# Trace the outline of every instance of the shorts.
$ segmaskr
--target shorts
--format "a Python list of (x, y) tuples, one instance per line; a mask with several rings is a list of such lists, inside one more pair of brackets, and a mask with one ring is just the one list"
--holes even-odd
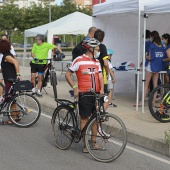
[(79, 114), (82, 118), (86, 118), (90, 117), (91, 114), (96, 110), (95, 103), (95, 97), (91, 96), (82, 96), (85, 95), (93, 95), (93, 93), (89, 92), (85, 93), (83, 93), (81, 94), (80, 92), (79, 97), (79, 101), (78, 99), (79, 107)]
[(145, 67), (146, 69), (146, 71), (151, 72), (152, 72), (151, 69), (151, 65), (149, 64)]
[(108, 94), (108, 85), (106, 84), (104, 84), (104, 93), (107, 94)]
[[(13, 84), (11, 81), (5, 81), (5, 89), (7, 93), (8, 93), (10, 89)], [(11, 91), (11, 95), (13, 92), (14, 91)]]
[(44, 67), (45, 69), (46, 64), (38, 64), (30, 63), (31, 69), (31, 73), (37, 73), (38, 71), (38, 74), (42, 74), (44, 71)]
[(107, 84), (108, 86), (108, 90), (112, 90), (114, 87), (113, 82), (112, 84), (112, 80), (108, 80)]

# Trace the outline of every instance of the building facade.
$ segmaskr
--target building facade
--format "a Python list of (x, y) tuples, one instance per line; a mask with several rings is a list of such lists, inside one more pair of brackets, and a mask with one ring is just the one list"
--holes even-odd
[(105, 2), (107, 0), (74, 0), (72, 1), (76, 3), (76, 4), (81, 6), (82, 7), (88, 7), (86, 6), (92, 7), (93, 5)]
[[(42, 0), (14, 0), (14, 4), (20, 8), (25, 8), (29, 7), (34, 3), (38, 5), (39, 4), (43, 3)], [(11, 1), (9, 0), (0, 0), (0, 5), (1, 5), (5, 3), (9, 3)], [(50, 4), (53, 5), (55, 5), (55, 0), (50, 0)]]
[(96, 4), (102, 3), (106, 1), (107, 0), (92, 0), (92, 6)]

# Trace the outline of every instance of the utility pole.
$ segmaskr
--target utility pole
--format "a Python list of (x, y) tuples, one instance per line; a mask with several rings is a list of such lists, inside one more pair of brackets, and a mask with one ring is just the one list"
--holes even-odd
[(51, 21), (51, 0), (49, 0), (49, 24)]

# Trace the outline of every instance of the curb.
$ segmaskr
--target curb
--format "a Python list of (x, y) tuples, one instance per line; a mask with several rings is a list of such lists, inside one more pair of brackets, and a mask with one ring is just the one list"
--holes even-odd
[(127, 130), (128, 142), (133, 144), (144, 148), (161, 154), (166, 156), (170, 157), (170, 145), (167, 145), (164, 140), (160, 141), (155, 139), (147, 138), (149, 137), (142, 136), (134, 132), (132, 132), (128, 131), (128, 128)]
[[(128, 128), (127, 130), (127, 134), (128, 138), (127, 141), (132, 144), (139, 146), (152, 151), (159, 153), (168, 157), (170, 157), (170, 145), (165, 144), (165, 142), (164, 140), (160, 141), (155, 139), (153, 139), (143, 136), (131, 131)], [(55, 109), (57, 107), (57, 103), (56, 102), (56, 107), (53, 105), (49, 105), (49, 102), (48, 104), (46, 103), (41, 103), (41, 108), (43, 111), (43, 112), (47, 113), (47, 114), (52, 116), (53, 113)]]

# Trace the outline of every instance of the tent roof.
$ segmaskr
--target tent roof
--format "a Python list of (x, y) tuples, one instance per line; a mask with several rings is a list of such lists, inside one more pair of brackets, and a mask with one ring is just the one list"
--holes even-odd
[(122, 13), (136, 11), (138, 10), (138, 0), (107, 0), (106, 2), (98, 4), (93, 6), (93, 16), (104, 15), (111, 14)]
[(93, 16), (104, 15), (116, 14), (121, 13), (125, 13), (129, 12), (133, 13), (139, 10), (139, 9), (145, 12), (146, 13), (163, 13), (170, 12), (170, 7), (169, 9), (170, 4), (170, 0), (133, 0), (107, 0), (106, 2), (98, 4), (93, 6)]
[(145, 13), (159, 13), (157, 14), (162, 13), (166, 13), (170, 12), (170, 0), (165, 0), (161, 1), (163, 0), (160, 1), (156, 0), (159, 2), (155, 3), (151, 3), (147, 5), (145, 5), (144, 9)]
[(78, 12), (75, 12), (68, 15), (57, 20), (44, 25), (33, 28), (26, 30), (25, 31), (25, 37), (33, 37), (39, 34), (47, 35), (48, 30), (51, 29), (51, 31), (50, 32), (57, 35), (68, 34), (87, 34), (88, 29), (92, 26), (92, 17), (82, 13)]

